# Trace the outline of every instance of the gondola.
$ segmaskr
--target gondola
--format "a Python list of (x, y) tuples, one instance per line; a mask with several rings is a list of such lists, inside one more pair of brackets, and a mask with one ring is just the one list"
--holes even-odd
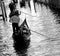
[(20, 25), (18, 34), (17, 35), (15, 34), (13, 35), (14, 43), (14, 47), (17, 53), (21, 53), (22, 54), (26, 53), (28, 48), (29, 48), (30, 42), (30, 38), (29, 38), (31, 34), (30, 30), (27, 24), (26, 19), (25, 19), (23, 23)]
[(28, 37), (32, 34), (31, 33), (27, 23), (26, 18), (23, 23), (20, 25), (19, 30), (22, 35)]

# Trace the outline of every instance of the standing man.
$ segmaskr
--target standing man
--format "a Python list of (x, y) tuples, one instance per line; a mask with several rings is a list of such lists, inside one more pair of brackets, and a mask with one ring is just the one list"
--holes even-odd
[(16, 0), (13, 0), (9, 5), (10, 10), (11, 12), (9, 16), (10, 18), (10, 20), (9, 20), (12, 24), (13, 29), (13, 33), (18, 32), (18, 27), (19, 29), (18, 24), (20, 20), (19, 15), (18, 9), (17, 11), (16, 8), (16, 4), (17, 4)]
[(18, 11), (15, 11), (14, 15), (10, 18), (10, 22), (12, 23), (13, 33), (16, 33), (17, 32), (18, 34), (19, 26), (18, 27), (20, 20)]
[(10, 16), (9, 14), (10, 19), (16, 9), (16, 4), (14, 0), (10, 2), (12, 3), (9, 4), (10, 11)]

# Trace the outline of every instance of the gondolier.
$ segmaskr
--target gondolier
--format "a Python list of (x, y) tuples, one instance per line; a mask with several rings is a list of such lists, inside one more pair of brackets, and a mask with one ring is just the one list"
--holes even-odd
[(10, 13), (9, 17), (11, 18), (11, 15), (12, 17), (16, 9), (16, 3), (15, 5), (14, 0), (12, 1), (14, 2), (11, 1), (10, 5), (9, 3)]
[(18, 11), (15, 11), (14, 15), (11, 17), (9, 21), (12, 23), (13, 31), (13, 33), (17, 33), (16, 32), (18, 33), (19, 26), (18, 25), (20, 21), (19, 15)]

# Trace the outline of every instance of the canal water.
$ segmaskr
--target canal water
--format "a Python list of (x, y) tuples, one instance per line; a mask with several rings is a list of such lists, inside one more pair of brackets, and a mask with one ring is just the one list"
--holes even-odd
[[(28, 49), (27, 50), (27, 56), (60, 56), (60, 25), (57, 20), (58, 18), (58, 21), (60, 17), (58, 16), (56, 15), (58, 14), (53, 14), (52, 10), (49, 9), (51, 8), (44, 6), (46, 5), (42, 5), (42, 8), (41, 5), (36, 4), (36, 15), (33, 16), (33, 17), (29, 15), (27, 15), (23, 13), (22, 12), (20, 16), (21, 22), (21, 24), (26, 17), (27, 23), (31, 31), (31, 35), (29, 36), (30, 40), (30, 44)], [(13, 32), (12, 31), (12, 27), (11, 23), (7, 22), (4, 23), (1, 19), (0, 24), (0, 56), (24, 56), (19, 54), (18, 55), (15, 51), (15, 48), (13, 47), (14, 43), (14, 39), (12, 37)], [(28, 6), (27, 9), (21, 8), (21, 10), (31, 14), (31, 11), (30, 13)], [(8, 11), (9, 11), (8, 9), (7, 13), (8, 15)], [(22, 45), (20, 44), (18, 43), (18, 45)], [(9, 18), (8, 19), (9, 21)]]

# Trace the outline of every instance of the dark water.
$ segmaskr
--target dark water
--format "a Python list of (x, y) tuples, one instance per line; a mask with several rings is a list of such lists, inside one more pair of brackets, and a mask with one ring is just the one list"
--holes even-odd
[(56, 17), (56, 19), (55, 19), (57, 24), (60, 24), (60, 8), (53, 5), (49, 5), (50, 10), (51, 10)]
[(29, 46), (30, 40), (25, 40), (24, 37), (23, 38), (20, 34), (18, 35), (13, 35), (14, 42), (13, 46), (15, 50), (18, 55), (27, 56), (27, 50)]

